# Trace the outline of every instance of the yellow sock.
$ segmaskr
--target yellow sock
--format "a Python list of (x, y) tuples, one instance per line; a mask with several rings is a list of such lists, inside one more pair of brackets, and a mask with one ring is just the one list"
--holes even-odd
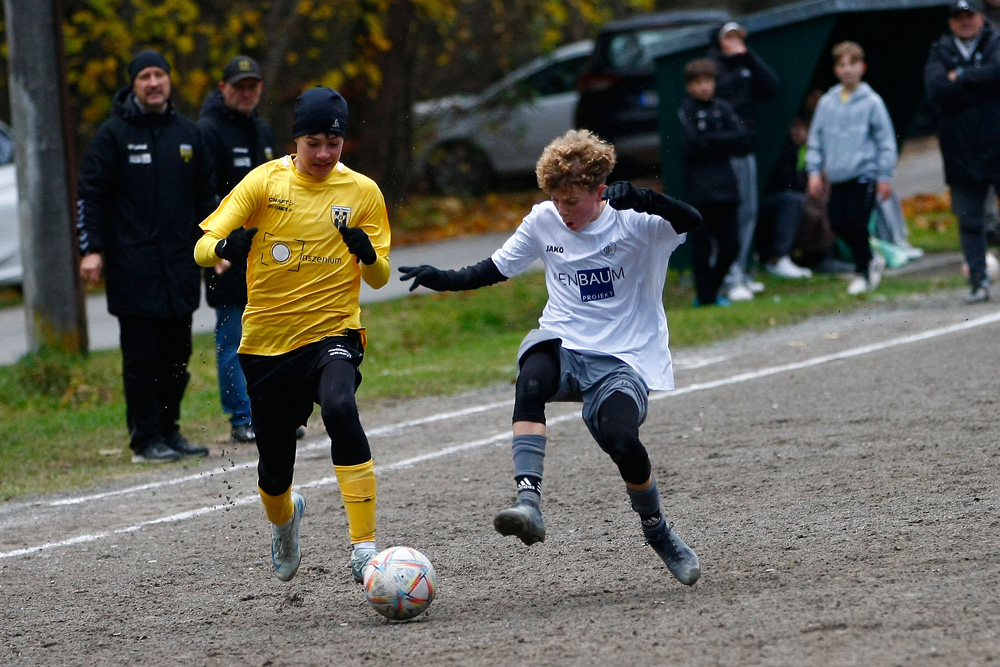
[(376, 481), (373, 460), (353, 466), (333, 466), (338, 480), (349, 526), (350, 540), (352, 544), (375, 540), (376, 512)]
[(258, 487), (258, 490), (268, 518), (273, 524), (282, 525), (288, 522), (292, 517), (294, 512), (294, 508), (291, 497), (291, 485), (283, 494), (273, 496), (268, 494)]

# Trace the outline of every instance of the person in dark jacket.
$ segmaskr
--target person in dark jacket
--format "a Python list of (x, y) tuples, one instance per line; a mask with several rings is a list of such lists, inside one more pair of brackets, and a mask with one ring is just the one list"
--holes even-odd
[[(224, 67), (219, 87), (209, 94), (202, 105), (198, 126), (206, 146), (212, 155), (216, 171), (216, 191), (220, 201), (254, 168), (274, 158), (272, 130), (255, 114), (264, 88), (260, 67), (254, 59), (239, 54)], [(255, 438), (245, 380), (237, 353), (242, 334), (241, 319), (247, 302), (246, 261), (234, 263), (224, 260), (217, 265), (205, 270), (206, 301), (216, 310), (215, 340), (219, 388), (222, 408), (229, 415), (232, 441), (245, 443), (253, 442)]]
[(764, 285), (752, 279), (749, 272), (750, 255), (753, 246), (758, 214), (758, 180), (756, 159), (752, 149), (756, 133), (755, 109), (757, 102), (773, 98), (779, 89), (780, 82), (776, 73), (746, 44), (747, 30), (737, 22), (728, 22), (712, 32), (708, 54), (717, 66), (716, 97), (730, 103), (751, 137), (743, 153), (733, 155), (731, 159), (739, 188), (740, 200), (738, 212), (738, 254), (726, 279), (727, 295), (731, 300), (751, 300), (754, 294), (763, 290)]
[(968, 303), (987, 302), (990, 297), (986, 266), (987, 236), (984, 220), (984, 209), (988, 188), (1000, 186), (1000, 87), (1000, 35), (987, 24), (978, 0), (953, 0), (949, 8), (948, 31), (932, 45), (925, 68), (925, 87), (930, 101), (939, 108), (937, 132), (944, 164), (945, 178), (951, 190), (952, 209), (959, 221), (961, 247), (968, 267), (971, 290)]
[(765, 187), (760, 209), (761, 226), (757, 234), (758, 247), (768, 273), (782, 278), (793, 279), (808, 278), (812, 276), (812, 271), (795, 263), (790, 257), (803, 219), (807, 198), (806, 190), (807, 176), (804, 170), (804, 146), (808, 133), (808, 124), (802, 117), (796, 117), (791, 124), (788, 136)]
[(140, 52), (129, 65), (130, 85), (115, 94), (111, 117), (101, 125), (85, 153), (78, 184), (78, 232), (81, 279), (94, 285), (104, 272), (109, 312), (119, 319), (127, 425), (134, 462), (161, 462), (208, 454), (207, 448), (190, 444), (179, 431), (180, 405), (189, 377), (192, 314), (200, 302), (200, 268), (191, 260), (195, 243), (200, 236), (199, 221), (213, 210), (215, 197), (211, 163), (195, 124), (178, 114), (170, 101), (170, 67), (163, 55), (150, 49)]
[[(682, 132), (686, 198), (701, 214), (705, 223), (689, 232), (692, 240), (693, 268), (696, 291), (696, 306), (727, 305), (729, 299), (719, 294), (723, 281), (738, 253), (737, 211), (739, 204), (739, 191), (736, 176), (730, 158), (734, 155), (746, 154), (751, 137), (731, 104), (715, 96), (716, 64), (710, 59), (700, 58), (691, 61), (685, 66), (686, 94), (678, 114)], [(711, 261), (714, 247), (715, 263)]]

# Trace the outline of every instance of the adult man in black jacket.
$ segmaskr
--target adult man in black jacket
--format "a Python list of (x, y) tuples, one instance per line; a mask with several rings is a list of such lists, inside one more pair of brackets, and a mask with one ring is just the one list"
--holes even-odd
[(939, 109), (937, 132), (944, 162), (945, 178), (951, 190), (952, 209), (959, 221), (961, 246), (968, 266), (971, 291), (969, 303), (988, 301), (990, 295), (986, 267), (987, 237), (984, 222), (984, 207), (987, 190), (991, 184), (1000, 193), (1000, 53), (1000, 36), (987, 24), (978, 0), (954, 0), (949, 8), (948, 32), (932, 45), (925, 68), (925, 87), (929, 98)]
[(81, 279), (96, 284), (104, 270), (109, 312), (119, 320), (128, 429), (134, 462), (176, 460), (181, 456), (205, 456), (208, 449), (190, 444), (179, 432), (180, 405), (189, 377), (187, 366), (191, 352), (191, 318), (200, 301), (200, 269), (192, 260), (193, 248), (201, 232), (197, 224), (215, 208), (211, 162), (194, 123), (177, 114), (170, 100), (170, 66), (160, 53), (145, 49), (129, 65), (130, 86), (115, 93), (111, 118), (101, 125), (86, 152), (78, 184), (78, 226)]
[(753, 245), (758, 215), (758, 181), (756, 159), (751, 146), (756, 135), (755, 108), (757, 102), (775, 97), (780, 85), (778, 75), (746, 44), (747, 30), (737, 22), (728, 22), (713, 31), (708, 54), (717, 66), (716, 97), (730, 103), (750, 135), (750, 145), (744, 154), (732, 156), (731, 160), (739, 187), (740, 199), (738, 214), (739, 244), (738, 254), (726, 279), (727, 293), (730, 300), (751, 300), (754, 293), (763, 289), (763, 284), (752, 280), (748, 272), (750, 255)]
[[(202, 106), (198, 127), (215, 164), (217, 193), (220, 200), (255, 167), (274, 158), (272, 130), (255, 114), (264, 88), (259, 63), (247, 56), (239, 54), (224, 67), (219, 87), (208, 95)], [(242, 334), (241, 320), (247, 301), (246, 262), (232, 263), (224, 259), (216, 266), (205, 270), (206, 296), (208, 304), (216, 310), (216, 353), (221, 403), (230, 420), (232, 439), (236, 442), (253, 442), (255, 437), (245, 379), (236, 354)]]

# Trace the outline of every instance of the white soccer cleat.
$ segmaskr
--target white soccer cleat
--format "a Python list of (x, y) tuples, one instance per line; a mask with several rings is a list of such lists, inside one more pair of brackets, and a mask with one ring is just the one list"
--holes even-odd
[(272, 524), (272, 566), (279, 579), (286, 582), (292, 579), (295, 575), (299, 566), (301, 555), (299, 544), (299, 530), (305, 507), (305, 499), (299, 494), (295, 492), (291, 493), (294, 510), (292, 518), (285, 525)]

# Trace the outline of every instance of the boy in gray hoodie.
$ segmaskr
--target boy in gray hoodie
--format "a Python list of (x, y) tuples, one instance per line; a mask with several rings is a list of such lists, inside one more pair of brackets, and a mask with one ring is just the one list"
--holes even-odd
[(830, 222), (834, 232), (846, 243), (854, 256), (856, 275), (848, 287), (848, 294), (855, 295), (874, 290), (878, 285), (886, 262), (881, 256), (870, 252), (868, 223), (876, 196), (884, 200), (892, 194), (891, 183), (897, 160), (897, 146), (894, 128), (883, 100), (862, 78), (866, 70), (863, 48), (855, 42), (845, 41), (833, 47), (834, 73), (840, 82), (822, 96), (815, 112), (807, 141), (806, 167), (809, 195), (821, 196), (824, 176), (831, 184), (828, 209)]

